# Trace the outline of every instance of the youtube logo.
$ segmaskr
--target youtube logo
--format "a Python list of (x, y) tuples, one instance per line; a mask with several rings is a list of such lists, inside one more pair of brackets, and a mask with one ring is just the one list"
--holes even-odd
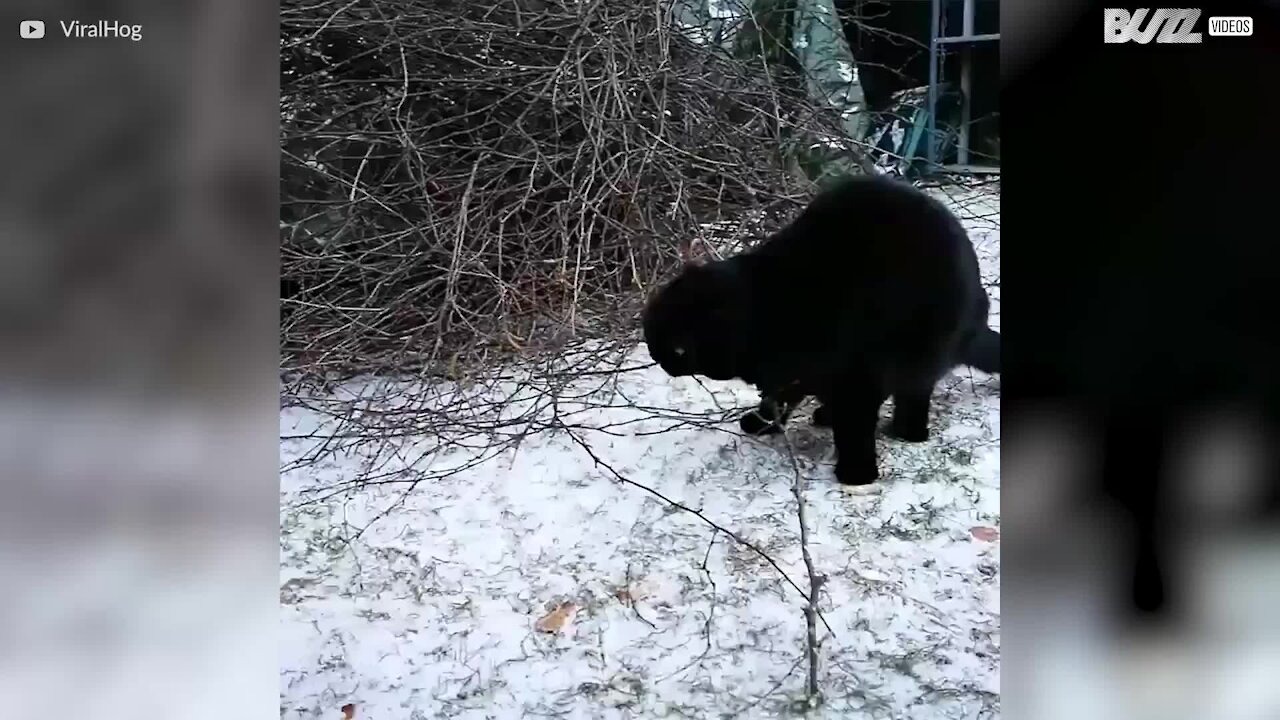
[(37, 20), (20, 21), (20, 37), (23, 39), (42, 39), (45, 35), (45, 22)]

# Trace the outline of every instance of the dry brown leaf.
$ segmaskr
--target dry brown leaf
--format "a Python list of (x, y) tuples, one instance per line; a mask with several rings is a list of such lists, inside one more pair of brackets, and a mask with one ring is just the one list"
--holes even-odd
[(355, 705), (350, 703), (349, 703), (341, 707), (341, 711), (343, 714), (343, 720), (352, 720), (355, 716)]
[(577, 606), (571, 602), (565, 602), (538, 620), (535, 624), (535, 629), (541, 632), (548, 633), (555, 633), (559, 632), (577, 610)]
[(630, 605), (635, 601), (630, 591), (624, 588), (614, 592), (614, 597), (625, 605)]
[(993, 542), (999, 539), (999, 531), (994, 528), (982, 526), (975, 526), (970, 529), (971, 535), (978, 540), (988, 542)]

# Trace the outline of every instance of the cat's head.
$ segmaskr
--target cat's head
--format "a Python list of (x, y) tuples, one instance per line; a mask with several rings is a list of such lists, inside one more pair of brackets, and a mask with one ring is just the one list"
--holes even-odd
[(666, 373), (674, 377), (698, 375), (721, 381), (739, 377), (739, 348), (743, 347), (746, 307), (743, 282), (736, 269), (728, 262), (686, 265), (682, 272), (649, 300), (642, 318), (644, 338), (650, 354)]

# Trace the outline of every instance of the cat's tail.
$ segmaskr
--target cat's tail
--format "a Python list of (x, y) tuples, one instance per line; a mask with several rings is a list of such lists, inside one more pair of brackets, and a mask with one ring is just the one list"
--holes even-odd
[(961, 359), (962, 363), (993, 375), (1001, 372), (1001, 336), (998, 332), (988, 327), (984, 327), (973, 335), (963, 353)]

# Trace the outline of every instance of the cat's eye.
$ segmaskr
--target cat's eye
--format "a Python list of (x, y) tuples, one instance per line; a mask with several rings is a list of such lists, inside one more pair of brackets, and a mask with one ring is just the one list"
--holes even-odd
[(676, 356), (684, 356), (686, 351), (683, 347), (675, 347), (673, 351)]

